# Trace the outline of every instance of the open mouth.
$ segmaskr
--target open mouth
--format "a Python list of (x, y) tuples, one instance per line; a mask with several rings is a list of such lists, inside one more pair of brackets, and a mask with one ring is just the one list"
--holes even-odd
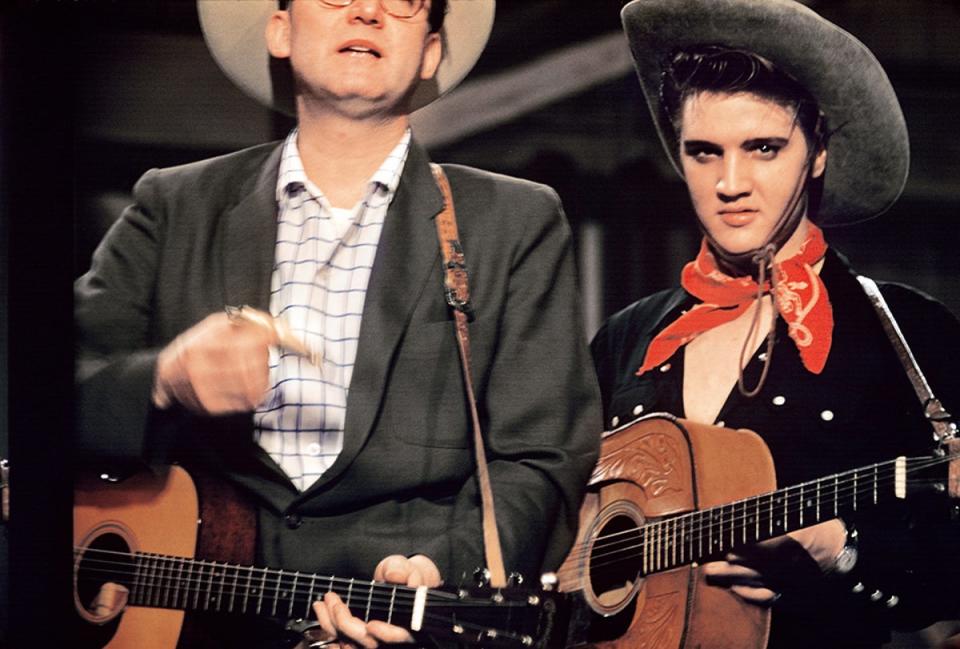
[(377, 59), (383, 58), (380, 51), (369, 45), (363, 44), (349, 43), (338, 50), (339, 52), (356, 56), (371, 56)]

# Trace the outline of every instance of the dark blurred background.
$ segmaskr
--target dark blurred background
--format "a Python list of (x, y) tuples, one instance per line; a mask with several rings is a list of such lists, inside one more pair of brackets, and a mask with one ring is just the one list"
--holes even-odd
[[(546, 182), (559, 191), (577, 236), (587, 326), (591, 334), (602, 318), (645, 294), (675, 283), (681, 265), (696, 252), (698, 235), (684, 189), (662, 153), (633, 74), (619, 23), (620, 0), (500, 0), (492, 39), (474, 72), (454, 93), (415, 116), (415, 131), (436, 160), (463, 163)], [(79, 272), (86, 268), (91, 250), (122, 205), (133, 182), (147, 168), (193, 160), (284, 136), (292, 123), (261, 108), (232, 86), (205, 52), (193, 3), (143, 0), (82, 6), (84, 29), (76, 35), (76, 132), (74, 168), (77, 195), (75, 268)], [(904, 280), (938, 297), (960, 314), (960, 260), (954, 252), (960, 239), (955, 223), (960, 203), (960, 141), (955, 123), (960, 97), (960, 4), (955, 0), (811, 0), (810, 6), (863, 39), (885, 66), (900, 96), (911, 132), (913, 160), (910, 180), (898, 205), (877, 221), (828, 232), (828, 238), (864, 272), (878, 278)]]
[[(285, 136), (292, 122), (269, 112), (233, 88), (206, 52), (193, 2), (150, 0), (33, 0), (0, 6), (0, 102), (3, 124), (0, 159), (0, 255), (7, 267), (0, 277), (0, 341), (0, 402), (0, 456), (6, 455), (9, 430), (51, 435), (20, 442), (22, 467), (45, 462), (44, 472), (22, 471), (21, 515), (30, 521), (12, 541), (14, 577), (24, 580), (45, 557), (34, 530), (50, 526), (48, 549), (68, 533), (69, 496), (48, 502), (43, 515), (44, 485), (63, 480), (65, 461), (56, 459), (58, 444), (67, 449), (69, 412), (69, 280), (86, 270), (94, 246), (128, 201), (131, 184), (148, 168), (191, 161)], [(468, 164), (549, 183), (560, 193), (575, 233), (587, 331), (591, 335), (606, 316), (646, 294), (676, 283), (681, 266), (695, 254), (699, 237), (683, 186), (662, 153), (633, 73), (619, 23), (620, 0), (499, 0), (492, 39), (475, 70), (454, 93), (414, 116), (414, 130), (436, 160)], [(960, 89), (960, 6), (959, 0), (809, 0), (808, 5), (864, 40), (885, 66), (901, 99), (912, 138), (912, 174), (899, 204), (875, 221), (829, 231), (826, 236), (863, 272), (879, 279), (901, 280), (931, 293), (960, 315), (960, 229), (960, 135), (957, 124)], [(8, 617), (32, 616), (31, 598), (13, 597), (0, 559), (0, 647)], [(902, 636), (897, 646), (930, 646), (922, 636)], [(60, 393), (54, 407), (34, 394)], [(0, 538), (0, 557), (6, 554), (7, 527)], [(19, 547), (33, 551), (26, 563)]]

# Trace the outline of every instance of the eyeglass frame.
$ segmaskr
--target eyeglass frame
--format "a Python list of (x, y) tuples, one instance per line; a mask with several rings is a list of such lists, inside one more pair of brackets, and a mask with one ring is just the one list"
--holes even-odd
[[(414, 12), (408, 15), (403, 15), (397, 14), (389, 10), (386, 5), (389, 0), (377, 0), (381, 10), (391, 16), (400, 19), (409, 19), (414, 17), (422, 11), (427, 4), (426, 0), (414, 0), (420, 3)], [(355, 0), (316, 0), (321, 4), (332, 9), (343, 9), (352, 5)], [(338, 3), (343, 1), (343, 5)]]

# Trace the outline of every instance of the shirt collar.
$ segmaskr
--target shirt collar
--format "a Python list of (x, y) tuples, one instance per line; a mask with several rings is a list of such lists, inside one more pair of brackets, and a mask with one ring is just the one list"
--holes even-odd
[[(281, 158), (276, 189), (276, 201), (280, 201), (292, 191), (304, 188), (311, 194), (319, 198), (323, 198), (323, 193), (306, 175), (297, 144), (298, 129), (294, 128), (289, 134), (282, 145)], [(411, 131), (408, 127), (398, 142), (371, 177), (367, 185), (367, 197), (379, 189), (391, 199), (397, 188), (410, 147), (412, 136)]]

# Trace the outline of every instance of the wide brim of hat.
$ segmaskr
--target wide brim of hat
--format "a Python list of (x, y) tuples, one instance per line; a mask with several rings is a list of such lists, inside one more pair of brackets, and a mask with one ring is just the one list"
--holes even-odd
[(622, 9), (621, 16), (643, 91), (662, 142), (675, 168), (682, 174), (676, 135), (660, 99), (663, 66), (676, 50), (698, 45), (720, 45), (752, 51), (772, 61), (808, 89), (825, 115), (830, 133), (823, 193), (816, 221), (822, 225), (838, 225), (869, 219), (887, 210), (898, 198), (906, 182), (909, 166), (909, 141), (904, 117), (894, 90), (881, 65), (863, 43), (803, 5), (791, 0), (633, 0)]
[[(278, 65), (266, 48), (265, 27), (270, 16), (278, 7), (277, 0), (196, 0), (200, 22), (209, 50), (224, 73), (243, 91), (264, 105), (291, 115), (295, 114), (294, 96), (288, 68)], [(450, 0), (441, 33), (444, 53), (434, 79), (419, 83), (411, 99), (411, 111), (424, 106), (454, 88), (471, 70), (482, 53), (492, 29), (495, 9), (495, 0)]]

